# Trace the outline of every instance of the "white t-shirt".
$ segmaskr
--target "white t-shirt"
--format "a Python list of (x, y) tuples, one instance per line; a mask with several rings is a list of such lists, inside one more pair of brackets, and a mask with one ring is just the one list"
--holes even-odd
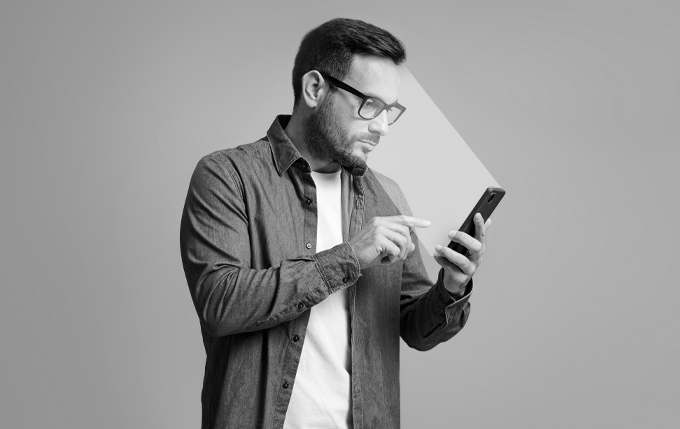
[[(283, 429), (320, 428), (352, 428), (351, 399), (351, 359), (348, 296), (347, 288), (330, 295), (323, 301), (312, 308), (300, 360)], [(341, 170), (335, 173), (326, 174), (311, 172), (316, 186), (318, 223), (316, 252), (331, 248), (342, 243)]]

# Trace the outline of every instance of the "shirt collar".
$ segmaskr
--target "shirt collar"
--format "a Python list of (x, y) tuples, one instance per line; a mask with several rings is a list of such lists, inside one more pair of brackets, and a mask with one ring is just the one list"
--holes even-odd
[[(267, 136), (273, 152), (273, 156), (276, 168), (280, 177), (283, 174), (294, 164), (300, 159), (299, 166), (303, 169), (310, 170), (309, 164), (301, 155), (295, 146), (291, 141), (285, 132), (285, 128), (291, 119), (291, 115), (278, 115), (275, 119), (267, 132)], [(366, 171), (357, 171), (357, 169), (349, 169), (342, 165), (343, 169), (355, 176), (363, 176)]]
[[(290, 120), (291, 115), (278, 115), (275, 119), (267, 132), (267, 136), (272, 149), (275, 164), (278, 174), (281, 175), (287, 171), (289, 167), (299, 159), (303, 159), (296, 147), (290, 140), (284, 129)], [(308, 166), (308, 163), (304, 163)]]

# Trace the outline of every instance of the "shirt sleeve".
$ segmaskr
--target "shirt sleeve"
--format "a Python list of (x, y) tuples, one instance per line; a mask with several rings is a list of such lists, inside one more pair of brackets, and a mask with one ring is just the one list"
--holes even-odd
[(304, 255), (282, 261), (279, 266), (265, 269), (251, 269), (252, 251), (249, 232), (250, 220), (245, 208), (243, 185), (229, 165), (207, 155), (198, 164), (192, 176), (183, 211), (180, 228), (180, 247), (183, 265), (191, 295), (202, 327), (212, 336), (222, 336), (269, 328), (297, 317), (329, 295), (354, 283), (360, 275), (360, 265), (348, 243), (344, 243), (314, 255)]
[[(468, 282), (463, 297), (456, 300), (443, 285), (443, 269), (440, 269), (437, 281), (433, 286), (426, 273), (419, 252), (415, 251), (405, 260), (402, 284), (400, 318), (400, 332), (403, 339), (409, 346), (417, 350), (424, 351), (431, 349), (440, 343), (448, 340), (457, 334), (465, 325), (469, 316), (471, 305), (469, 300), (473, 287), (473, 279)], [(416, 259), (409, 263), (408, 258)]]

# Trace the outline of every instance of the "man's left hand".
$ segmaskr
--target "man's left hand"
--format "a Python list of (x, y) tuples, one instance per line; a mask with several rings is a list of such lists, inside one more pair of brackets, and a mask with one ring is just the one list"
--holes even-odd
[(463, 232), (459, 231), (450, 231), (449, 238), (453, 241), (461, 244), (468, 249), (468, 256), (463, 255), (447, 247), (439, 245), (436, 246), (434, 256), (436, 262), (444, 268), (444, 286), (449, 292), (458, 297), (462, 297), (464, 293), (466, 286), (480, 264), (485, 250), (485, 240), (486, 230), (491, 224), (490, 218), (484, 223), (481, 214), (477, 213), (474, 217), (475, 229), (475, 238)]

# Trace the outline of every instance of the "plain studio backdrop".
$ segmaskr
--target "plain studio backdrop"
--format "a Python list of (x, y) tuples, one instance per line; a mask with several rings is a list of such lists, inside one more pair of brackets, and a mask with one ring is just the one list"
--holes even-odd
[[(465, 428), (679, 427), (680, 357), (677, 266), (680, 104), (680, 14), (676, 1), (498, 1), (264, 2), (2, 1), (0, 15), (0, 428), (195, 428), (200, 426), (200, 395), (205, 352), (179, 258), (179, 221), (190, 176), (201, 155), (261, 138), (277, 113), (290, 113), (293, 98), (289, 75), (302, 35), (324, 21), (339, 16), (363, 19), (392, 31), (408, 47), (407, 67), (508, 195), (494, 215), (484, 262), (477, 273), (469, 323), (457, 337), (425, 353), (402, 348), (402, 421), (405, 428)], [(455, 205), (455, 195), (434, 192), (427, 165), (410, 165), (403, 159), (404, 171), (397, 181), (421, 181), (423, 191)], [(389, 147), (382, 144), (371, 157), (389, 157)]]

